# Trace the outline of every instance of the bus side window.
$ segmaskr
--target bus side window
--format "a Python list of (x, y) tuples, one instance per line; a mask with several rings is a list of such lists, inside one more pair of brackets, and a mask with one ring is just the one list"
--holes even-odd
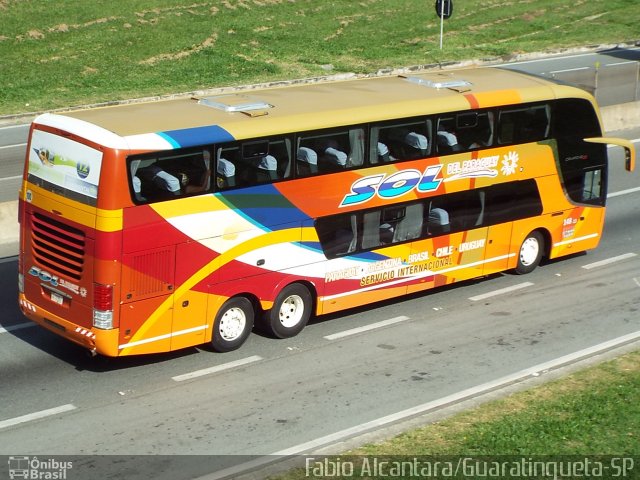
[(316, 230), (325, 255), (329, 259), (346, 255), (356, 251), (358, 226), (356, 213), (341, 215), (330, 217), (325, 217), (316, 221)]
[(523, 108), (505, 109), (501, 110), (499, 114), (499, 129), (498, 140), (499, 144), (524, 143), (538, 141), (542, 140), (548, 137), (550, 124), (549, 119), (549, 105), (537, 105)]
[(540, 215), (542, 212), (542, 204), (537, 184), (535, 180), (525, 180), (496, 185), (487, 188), (487, 205), (489, 221), (490, 224), (496, 224), (508, 222), (524, 218)]
[(436, 139), (437, 141), (437, 149), (439, 153), (447, 154), (457, 152), (461, 150), (456, 133), (455, 126), (455, 119), (451, 117), (438, 118)]
[(458, 132), (458, 141), (469, 150), (484, 148), (493, 144), (493, 112), (472, 112), (459, 113), (456, 118), (456, 128)]
[(430, 120), (423, 120), (416, 122), (398, 121), (388, 122), (371, 128), (370, 148), (370, 153), (371, 163), (385, 163), (390, 161), (405, 160), (424, 158), (430, 153)]

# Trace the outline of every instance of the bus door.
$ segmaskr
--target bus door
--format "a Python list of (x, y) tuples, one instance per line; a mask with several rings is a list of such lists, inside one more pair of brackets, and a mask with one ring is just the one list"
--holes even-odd
[(519, 245), (511, 246), (513, 222), (508, 222), (489, 226), (487, 230), (487, 237), (484, 252), (484, 256), (483, 275), (490, 275), (494, 273), (507, 270), (509, 267), (510, 256), (511, 252), (518, 252)]

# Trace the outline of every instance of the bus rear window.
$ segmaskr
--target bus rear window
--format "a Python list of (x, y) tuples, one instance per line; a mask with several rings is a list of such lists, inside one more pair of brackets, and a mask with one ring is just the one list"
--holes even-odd
[(51, 133), (38, 130), (34, 130), (28, 154), (28, 181), (44, 189), (74, 200), (90, 205), (95, 206), (98, 192), (98, 187), (102, 162), (102, 152), (80, 143)]

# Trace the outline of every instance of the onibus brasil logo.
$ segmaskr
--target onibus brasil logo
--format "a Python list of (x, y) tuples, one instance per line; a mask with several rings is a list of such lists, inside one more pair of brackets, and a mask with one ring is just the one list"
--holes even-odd
[(68, 461), (60, 461), (49, 458), (40, 460), (38, 457), (20, 456), (10, 456), (8, 460), (9, 476), (11, 480), (18, 479), (49, 480), (63, 480), (67, 479), (67, 471), (72, 469), (72, 462)]

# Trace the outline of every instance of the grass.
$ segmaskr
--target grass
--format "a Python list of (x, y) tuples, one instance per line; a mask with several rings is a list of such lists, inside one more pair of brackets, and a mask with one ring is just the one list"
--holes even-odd
[(476, 58), (511, 56), (515, 54), (597, 44), (627, 42), (637, 40), (640, 3), (636, 0), (576, 0), (569, 5), (555, 0), (466, 0), (456, 2), (453, 17), (445, 22), (444, 49), (439, 49), (440, 24), (431, 0), (129, 0), (125, 2), (89, 2), (85, 0), (0, 0), (0, 116), (135, 98), (286, 79), (296, 79), (344, 72), (369, 73), (405, 66), (422, 65)]
[[(640, 350), (550, 383), (511, 395), (422, 428), (406, 432), (380, 444), (370, 444), (339, 456), (343, 463), (349, 459), (361, 462), (364, 455), (380, 458), (410, 456), (465, 456), (499, 458), (506, 456), (531, 457), (552, 455), (557, 458), (564, 456), (612, 456), (635, 457), (635, 466), (626, 478), (640, 478), (640, 366)], [(305, 477), (305, 471), (298, 468), (271, 480), (295, 480)]]

